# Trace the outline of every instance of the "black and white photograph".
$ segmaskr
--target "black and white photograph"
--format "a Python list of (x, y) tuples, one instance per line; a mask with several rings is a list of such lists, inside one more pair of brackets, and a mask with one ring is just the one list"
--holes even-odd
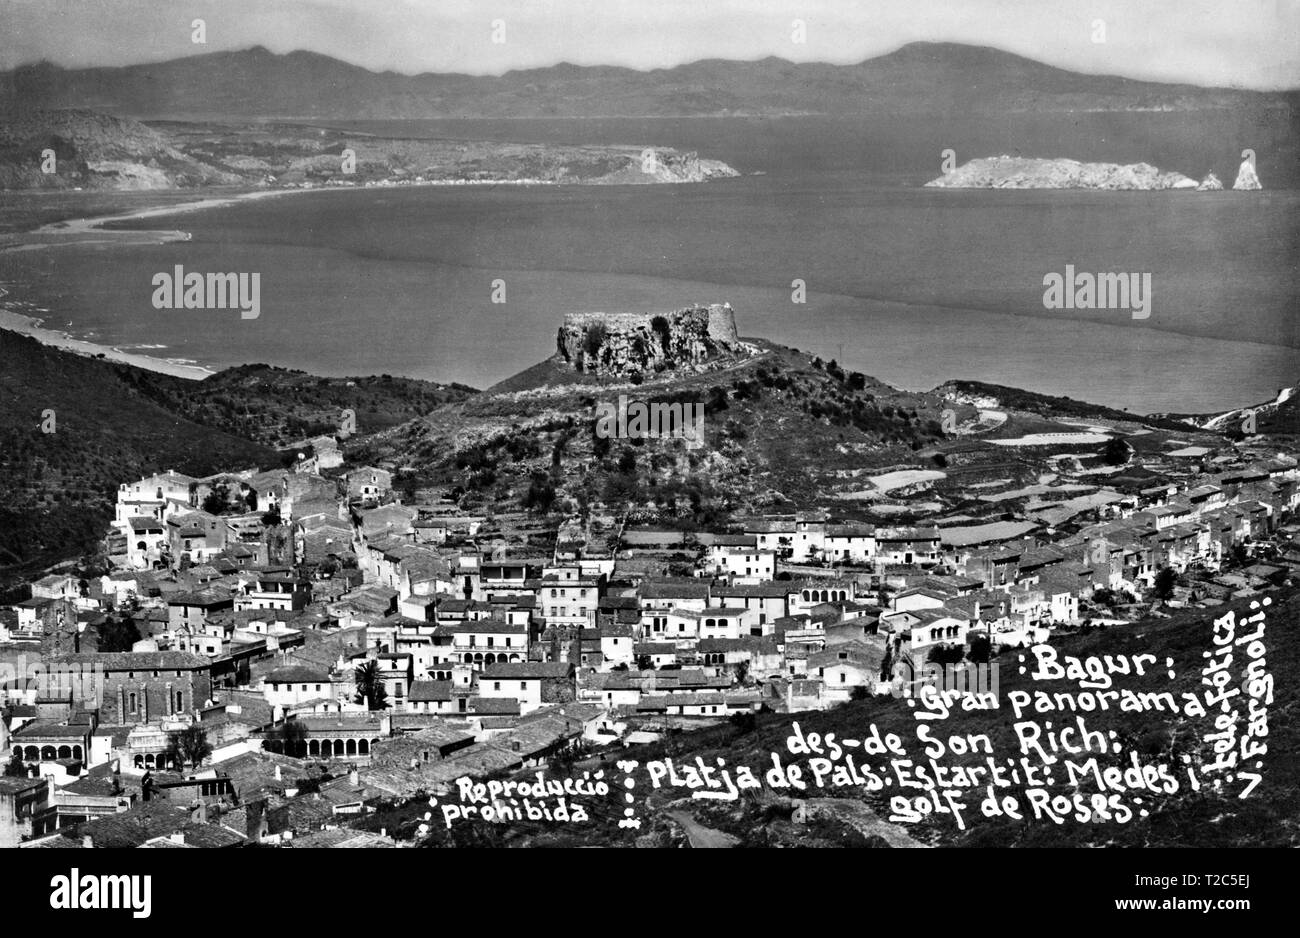
[[(970, 904), (1020, 900), (1026, 882), (1075, 882), (1079, 915), (1179, 910), (1230, 923), (1269, 907), (1270, 848), (1300, 847), (1300, 742), (1296, 737), (1300, 542), (1300, 2), (1269, 0), (0, 0), (0, 876), (35, 914), (117, 923), (229, 913), (214, 894), (233, 870), (267, 902), (267, 923), (331, 922), (329, 891), (379, 892), (399, 912), (414, 874), (449, 887), (493, 868), (387, 853), (364, 865), (268, 850), (487, 848), (495, 865), (519, 848), (735, 851), (720, 863), (682, 853), (682, 886), (736, 880), (818, 893), (818, 878), (757, 849), (931, 849), (922, 866)], [(647, 876), (556, 883), (556, 896), (597, 890), (633, 909), (673, 876), (650, 859)], [(912, 871), (885, 859), (851, 874), (866, 897)], [(135, 848), (197, 849), (192, 865), (161, 862)], [(546, 883), (535, 859), (515, 885)]]

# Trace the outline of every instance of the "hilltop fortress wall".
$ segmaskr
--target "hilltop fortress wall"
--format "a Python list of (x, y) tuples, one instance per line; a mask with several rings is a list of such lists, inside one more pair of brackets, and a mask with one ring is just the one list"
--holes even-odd
[(667, 369), (694, 370), (715, 360), (728, 357), (742, 348), (736, 329), (734, 314), (730, 304), (714, 304), (707, 307), (697, 306), (666, 313), (567, 313), (557, 336), (557, 353), (562, 360), (581, 372), (604, 375), (622, 375)]

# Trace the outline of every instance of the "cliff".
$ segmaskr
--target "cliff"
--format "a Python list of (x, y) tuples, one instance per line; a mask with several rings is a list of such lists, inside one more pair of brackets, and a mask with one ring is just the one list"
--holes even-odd
[(1238, 173), (1233, 185), (1233, 190), (1244, 190), (1248, 191), (1261, 190), (1262, 186), (1260, 182), (1253, 162), (1249, 159), (1243, 161), (1239, 168)]
[(1068, 159), (1021, 158), (1002, 156), (973, 160), (936, 179), (926, 183), (926, 187), (971, 188), (1053, 189), (1073, 188), (1119, 190), (1195, 189), (1199, 185), (1195, 180), (1176, 172), (1164, 172), (1146, 163), (1124, 165), (1108, 163), (1083, 163)]
[(86, 110), (73, 109), (54, 111), (30, 111), (7, 115), (0, 122), (0, 189), (62, 189), (73, 188), (133, 190), (241, 183), (241, 177), (227, 168), (198, 159), (182, 151), (170, 136), (133, 120)]
[(580, 372), (605, 376), (621, 376), (667, 370), (699, 370), (713, 362), (731, 357), (743, 347), (737, 335), (734, 314), (730, 305), (695, 306), (664, 314), (567, 313), (557, 335), (558, 358)]

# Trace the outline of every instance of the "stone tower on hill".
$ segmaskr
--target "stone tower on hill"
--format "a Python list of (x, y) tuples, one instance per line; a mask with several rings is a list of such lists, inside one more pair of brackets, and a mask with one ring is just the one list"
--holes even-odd
[(700, 371), (715, 361), (729, 358), (742, 349), (730, 304), (715, 304), (707, 307), (697, 306), (662, 314), (567, 313), (557, 336), (557, 354), (560, 359), (580, 372), (605, 376), (620, 376), (668, 370)]

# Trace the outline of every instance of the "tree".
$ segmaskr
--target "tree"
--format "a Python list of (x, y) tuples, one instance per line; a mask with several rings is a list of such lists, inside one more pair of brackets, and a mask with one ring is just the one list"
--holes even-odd
[(543, 513), (549, 512), (556, 499), (556, 491), (548, 476), (544, 472), (536, 471), (532, 475), (529, 489), (524, 498), (523, 505), (525, 509), (536, 509)]
[(1107, 465), (1117, 466), (1126, 464), (1129, 457), (1129, 446), (1120, 437), (1112, 437), (1102, 450), (1102, 457)]
[(132, 652), (135, 643), (141, 641), (141, 636), (135, 622), (128, 616), (109, 618), (98, 626), (98, 649), (99, 653), (122, 652)]
[(652, 657), (647, 654), (636, 655), (636, 665), (637, 669), (642, 671), (649, 670), (655, 670)]
[(864, 700), (868, 699), (871, 695), (869, 688), (865, 685), (857, 685), (852, 688), (850, 692), (850, 699), (856, 701)]
[(748, 661), (740, 661), (735, 664), (734, 668), (735, 682), (743, 686), (748, 682), (750, 666)]
[(964, 655), (961, 646), (934, 645), (927, 654), (927, 661), (936, 664), (955, 664), (961, 661)]
[(561, 747), (551, 755), (548, 761), (548, 766), (553, 772), (562, 773), (569, 771), (574, 764), (590, 754), (592, 747), (589, 741), (582, 738), (578, 738)]
[(266, 527), (275, 527), (281, 524), (281, 516), (278, 507), (273, 507), (262, 515), (262, 524)]
[(756, 717), (753, 711), (740, 711), (733, 714), (728, 718), (728, 722), (742, 734), (752, 733), (756, 727)]
[(194, 723), (170, 735), (166, 756), (169, 761), (178, 766), (189, 763), (192, 769), (197, 769), (204, 759), (212, 754), (213, 748), (204, 729), (200, 724)]
[(203, 511), (218, 516), (228, 510), (230, 506), (228, 485), (219, 484), (214, 486), (205, 498), (202, 505)]
[(26, 765), (16, 751), (5, 767), (3, 773), (4, 777), (27, 778), (29, 774)]
[(267, 742), (271, 744), (272, 750), (290, 756), (296, 756), (305, 751), (308, 732), (302, 724), (295, 720), (286, 720), (281, 726), (273, 730), (267, 737)]
[(387, 691), (379, 672), (377, 660), (371, 659), (355, 668), (356, 698), (357, 703), (366, 703), (369, 710), (374, 711), (386, 708)]
[(969, 649), (966, 656), (971, 663), (988, 663), (992, 653), (992, 645), (989, 636), (978, 635), (971, 639)]
[(1173, 595), (1177, 579), (1177, 572), (1167, 565), (1157, 572), (1154, 583), (1154, 592), (1156, 597), (1163, 601), (1170, 599)]

